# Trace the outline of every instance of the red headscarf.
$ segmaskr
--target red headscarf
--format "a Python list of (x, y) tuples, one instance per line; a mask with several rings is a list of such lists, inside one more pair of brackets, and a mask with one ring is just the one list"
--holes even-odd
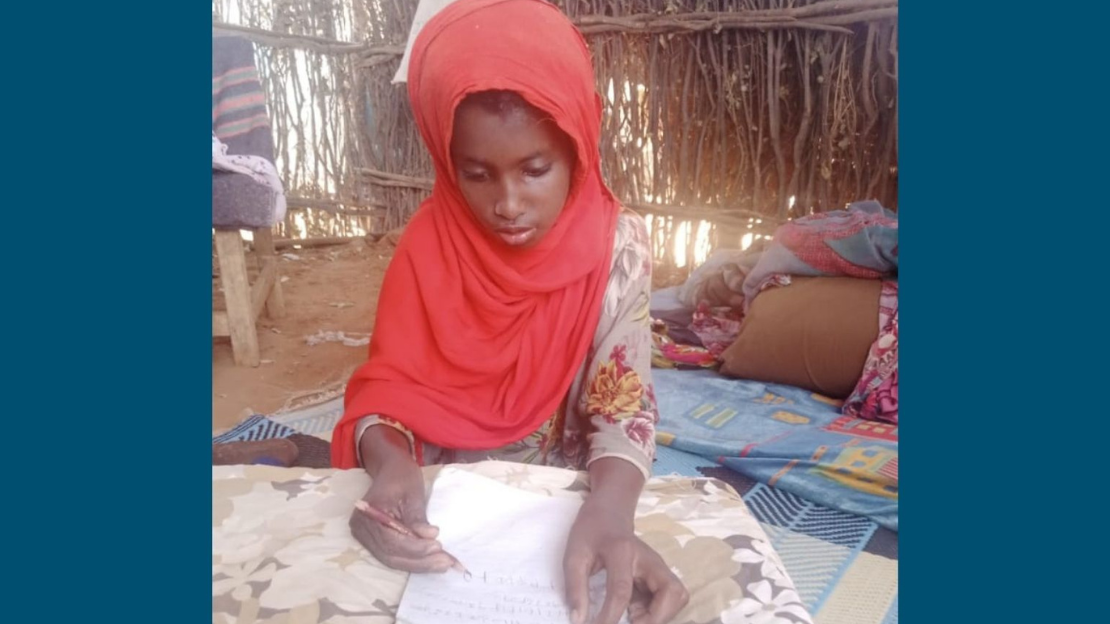
[[(368, 362), (355, 372), (346, 389), (345, 413), (333, 432), (332, 461), (337, 468), (357, 467), (354, 433), (358, 419), (369, 414), (382, 414), (403, 423), (421, 439), (451, 449), (488, 449), (514, 442), (533, 432), (556, 411), (592, 343), (608, 278), (619, 205), (601, 179), (599, 151), (601, 100), (596, 94), (590, 54), (582, 36), (558, 9), (542, 0), (458, 0), (431, 19), (416, 38), (410, 61), (408, 87), (415, 119), (435, 164), (434, 190), (407, 225), (383, 282)], [(567, 203), (552, 229), (530, 249), (512, 249), (487, 236), (461, 196), (449, 153), (455, 108), (467, 94), (488, 90), (512, 90), (549, 115), (576, 145), (577, 165)]]

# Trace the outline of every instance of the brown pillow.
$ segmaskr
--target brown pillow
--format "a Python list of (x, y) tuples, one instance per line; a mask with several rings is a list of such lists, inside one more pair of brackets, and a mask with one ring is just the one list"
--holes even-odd
[(850, 395), (859, 379), (870, 348), (878, 334), (878, 314), (881, 280), (840, 277), (793, 277), (790, 286), (772, 288), (761, 293), (755, 298), (741, 325), (738, 339), (722, 353), (721, 372), (726, 375), (759, 381), (787, 384), (811, 390), (835, 398), (845, 398)]

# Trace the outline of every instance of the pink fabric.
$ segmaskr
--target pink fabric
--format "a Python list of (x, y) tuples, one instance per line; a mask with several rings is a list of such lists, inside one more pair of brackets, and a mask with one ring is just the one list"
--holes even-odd
[(720, 307), (711, 307), (703, 302), (699, 304), (693, 313), (689, 329), (697, 336), (708, 351), (716, 358), (736, 340), (743, 318), (743, 312), (726, 306)]
[(898, 281), (884, 280), (880, 296), (879, 319), (879, 335), (871, 348), (859, 382), (852, 394), (846, 401), (843, 408), (843, 414), (864, 419), (885, 421), (897, 425), (898, 421)]
[(896, 275), (898, 267), (898, 216), (872, 200), (852, 203), (847, 209), (831, 211), (803, 217), (786, 223), (777, 228), (772, 241), (744, 280), (743, 287), (746, 308), (777, 274), (796, 276), (844, 276), (868, 279), (880, 279)]

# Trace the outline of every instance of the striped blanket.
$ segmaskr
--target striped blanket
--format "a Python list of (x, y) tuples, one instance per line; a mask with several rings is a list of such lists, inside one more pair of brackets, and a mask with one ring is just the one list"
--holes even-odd
[(274, 148), (269, 118), (265, 106), (265, 97), (255, 62), (253, 43), (240, 37), (213, 35), (212, 80), (212, 101), (213, 131), (220, 140), (228, 146), (228, 153), (256, 155), (272, 161), (274, 157)]
[(213, 89), (212, 104), (213, 126), (213, 226), (220, 229), (267, 228), (284, 218), (286, 207), (284, 193), (278, 172), (274, 166), (274, 142), (264, 94), (255, 62), (253, 43), (240, 37), (213, 35)]

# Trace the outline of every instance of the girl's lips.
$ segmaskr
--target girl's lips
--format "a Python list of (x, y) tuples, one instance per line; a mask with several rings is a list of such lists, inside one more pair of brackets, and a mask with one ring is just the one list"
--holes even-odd
[(509, 227), (507, 228), (499, 228), (495, 230), (499, 237), (511, 246), (516, 246), (524, 244), (531, 240), (535, 234), (536, 229), (532, 227)]

